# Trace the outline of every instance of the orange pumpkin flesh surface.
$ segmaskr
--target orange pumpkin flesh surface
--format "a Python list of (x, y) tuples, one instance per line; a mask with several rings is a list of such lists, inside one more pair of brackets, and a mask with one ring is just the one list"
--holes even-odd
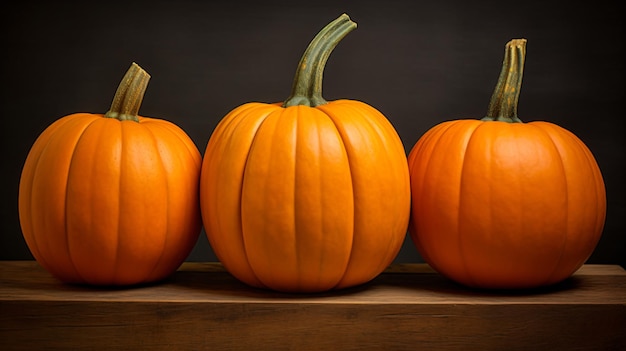
[(19, 215), (24, 238), (35, 259), (54, 276), (64, 282), (103, 285), (125, 285), (157, 281), (173, 273), (187, 256), (195, 244), (201, 228), (198, 194), (201, 155), (192, 141), (178, 126), (164, 120), (136, 116), (150, 76), (134, 63), (121, 83), (110, 111), (106, 115), (83, 113), (72, 114), (56, 121), (40, 135), (30, 150), (22, 172), (19, 191)]
[(409, 154), (412, 198), (411, 236), (423, 258), (440, 273), (464, 285), (486, 288), (530, 288), (552, 284), (564, 280), (576, 271), (592, 253), (602, 233), (606, 210), (605, 188), (599, 168), (589, 149), (572, 133), (554, 124), (546, 122), (521, 123), (517, 116), (517, 105), (522, 77), (526, 40), (518, 39), (507, 44), (503, 69), (490, 106), (488, 116), (482, 120), (460, 120), (444, 122), (434, 127), (420, 138)]
[(304, 55), (297, 72), (292, 95), (284, 104), (247, 103), (231, 111), (217, 126), (208, 143), (203, 161), (201, 179), (201, 204), (203, 219), (209, 241), (216, 255), (232, 275), (252, 286), (290, 292), (312, 292), (343, 288), (364, 283), (374, 278), (390, 264), (398, 253), (406, 234), (410, 209), (409, 175), (404, 148), (394, 128), (382, 114), (367, 104), (351, 100), (324, 101), (321, 96), (321, 72), (331, 50), (355, 25), (345, 14), (322, 30), (312, 42)]

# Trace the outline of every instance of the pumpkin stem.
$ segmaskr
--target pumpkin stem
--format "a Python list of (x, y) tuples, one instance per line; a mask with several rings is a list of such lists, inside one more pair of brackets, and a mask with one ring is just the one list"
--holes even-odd
[(322, 87), (323, 70), (328, 59), (331, 53), (338, 43), (350, 32), (356, 28), (357, 24), (351, 20), (347, 14), (343, 14), (323, 28), (314, 38), (310, 43), (302, 57), (297, 68), (290, 97), (283, 103), (283, 107), (302, 105), (314, 107), (328, 103), (323, 98), (321, 93)]
[(526, 50), (526, 39), (513, 39), (506, 44), (505, 53), (502, 69), (497, 84), (490, 101), (488, 109), (487, 116), (482, 119), (484, 121), (500, 121), (512, 123), (522, 123), (517, 114), (517, 108), (521, 87)]
[(138, 65), (134, 61), (124, 76), (118, 87), (109, 110), (104, 116), (110, 118), (115, 118), (121, 121), (128, 120), (139, 122), (138, 114), (150, 77), (150, 75)]

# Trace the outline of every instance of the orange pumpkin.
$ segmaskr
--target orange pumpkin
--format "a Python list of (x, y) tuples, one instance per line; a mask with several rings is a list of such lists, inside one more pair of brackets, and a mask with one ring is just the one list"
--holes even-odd
[(137, 115), (149, 78), (148, 74), (134, 63), (120, 84), (109, 113), (104, 114), (77, 113), (58, 119), (40, 135), (29, 152), (22, 172), (19, 189), (19, 213), (22, 232), (28, 246), (36, 260), (53, 275), (64, 282), (104, 285), (125, 285), (157, 281), (173, 273), (187, 256), (195, 244), (201, 228), (198, 194), (201, 155), (191, 139), (177, 126), (164, 120), (141, 117)]
[(529, 288), (552, 284), (564, 280), (576, 271), (592, 253), (602, 233), (606, 210), (605, 188), (599, 168), (590, 150), (572, 133), (552, 123), (540, 122), (522, 123), (516, 115), (526, 50), (526, 39), (516, 39), (507, 44), (502, 72), (492, 98), (487, 116), (481, 120), (460, 120), (444, 122), (432, 128), (419, 139), (409, 154), (409, 166), (411, 177), (412, 207), (411, 236), (423, 258), (443, 275), (468, 286), (488, 288)]
[(351, 100), (325, 101), (320, 94), (323, 67), (331, 51), (344, 36), (357, 26), (347, 15), (342, 15), (323, 29), (313, 40), (301, 60), (294, 83), (292, 94), (283, 104), (247, 103), (231, 111), (218, 125), (211, 136), (204, 155), (201, 177), (201, 205), (203, 220), (209, 241), (217, 257), (235, 277), (252, 286), (290, 292), (313, 292), (348, 287), (367, 282), (384, 270), (396, 256), (406, 235), (410, 208), (409, 176), (404, 147), (394, 128), (380, 112), (365, 103)]

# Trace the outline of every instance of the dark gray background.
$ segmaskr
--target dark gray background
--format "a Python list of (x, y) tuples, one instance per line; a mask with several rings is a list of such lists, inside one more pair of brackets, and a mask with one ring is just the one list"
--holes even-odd
[[(35, 138), (56, 119), (74, 112), (106, 113), (119, 81), (133, 60), (153, 75), (139, 114), (171, 120), (187, 131), (202, 153), (216, 124), (230, 109), (249, 101), (280, 102), (289, 95), (294, 71), (304, 49), (319, 29), (345, 11), (360, 26), (342, 41), (330, 58), (325, 72), (324, 97), (329, 100), (348, 98), (364, 101), (382, 111), (397, 129), (408, 152), (422, 134), (437, 123), (451, 119), (483, 117), (500, 70), (505, 42), (513, 38), (528, 38), (527, 57), (519, 114), (523, 121), (548, 120), (577, 134), (595, 154), (607, 186), (608, 210), (604, 234), (589, 262), (626, 265), (625, 205), (624, 32), (619, 1), (600, 1), (572, 3), (558, 1), (484, 2), (440, 1), (323, 1), (300, 2), (254, 1), (50, 2), (4, 2), (2, 13), (2, 129), (3, 173), (0, 259), (33, 259), (21, 235), (17, 211), (17, 192), (21, 167)], [(189, 260), (216, 260), (203, 233)], [(422, 262), (408, 236), (397, 262)]]

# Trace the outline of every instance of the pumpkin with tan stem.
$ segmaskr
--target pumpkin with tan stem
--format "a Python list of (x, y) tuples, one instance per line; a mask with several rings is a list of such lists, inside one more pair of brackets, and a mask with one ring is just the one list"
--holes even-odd
[(209, 241), (217, 257), (234, 276), (252, 286), (290, 292), (312, 292), (343, 288), (364, 283), (374, 278), (390, 264), (397, 254), (406, 235), (410, 208), (409, 177), (404, 148), (394, 128), (380, 112), (365, 103), (352, 100), (325, 101), (321, 95), (322, 74), (325, 62), (336, 44), (357, 25), (346, 15), (342, 15), (323, 29), (313, 40), (304, 54), (296, 72), (292, 94), (283, 104), (248, 103), (236, 108), (223, 118), (210, 137), (204, 157), (201, 176), (201, 204), (203, 219)]
[(442, 123), (432, 128), (419, 139), (409, 154), (412, 196), (412, 218), (410, 230), (414, 242), (424, 259), (443, 275), (468, 286), (488, 288), (531, 288), (555, 283), (564, 280), (576, 271), (592, 253), (601, 235), (606, 212), (605, 188), (599, 168), (590, 150), (572, 133), (552, 123), (539, 121), (524, 124), (516, 115), (526, 50), (526, 39), (516, 39), (507, 44), (502, 72), (491, 100), (487, 116), (481, 120), (455, 120)]
[(53, 123), (36, 140), (28, 155), (22, 172), (19, 189), (19, 213), (22, 232), (28, 246), (36, 260), (53, 275), (64, 282), (103, 285), (125, 285), (158, 281), (173, 273), (188, 255), (195, 244), (201, 228), (198, 194), (201, 155), (192, 140), (179, 127), (165, 120), (137, 116), (150, 75), (134, 63), (121, 82), (110, 110), (105, 114), (78, 113), (66, 116)]

